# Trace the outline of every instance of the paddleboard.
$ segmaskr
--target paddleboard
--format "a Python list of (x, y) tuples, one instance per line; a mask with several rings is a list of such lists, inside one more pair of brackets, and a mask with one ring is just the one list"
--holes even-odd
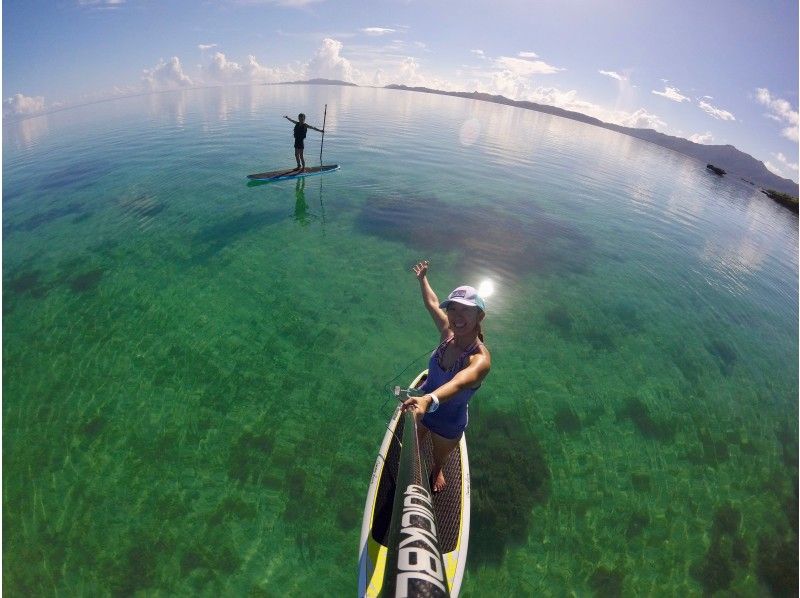
[[(361, 597), (376, 597), (383, 591), (389, 553), (390, 534), (392, 530), (392, 516), (395, 509), (395, 491), (397, 486), (403, 435), (406, 420), (398, 405), (389, 421), (374, 467), (365, 505), (359, 549), (359, 571), (358, 592)], [(448, 592), (452, 596), (457, 596), (460, 590), (466, 563), (470, 523), (470, 477), (465, 434), (449, 457), (443, 472), (448, 483), (444, 490), (432, 495), (433, 509), (440, 553), (442, 557)], [(427, 476), (433, 462), (430, 434), (419, 448)], [(412, 382), (411, 388), (420, 388), (428, 375), (425, 369)]]
[(340, 169), (339, 165), (335, 164), (333, 165), (325, 165), (307, 168), (301, 173), (298, 169), (287, 169), (247, 175), (248, 179), (256, 181), (275, 181), (293, 179), (310, 176), (323, 174)]

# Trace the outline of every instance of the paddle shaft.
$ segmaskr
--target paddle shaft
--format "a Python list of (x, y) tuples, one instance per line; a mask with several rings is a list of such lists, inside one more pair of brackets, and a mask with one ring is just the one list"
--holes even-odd
[(325, 104), (324, 114), (323, 125), (321, 141), (320, 152), (320, 165), (322, 165), (322, 156), (324, 140), (324, 136), (326, 119), (327, 108), (327, 104)]

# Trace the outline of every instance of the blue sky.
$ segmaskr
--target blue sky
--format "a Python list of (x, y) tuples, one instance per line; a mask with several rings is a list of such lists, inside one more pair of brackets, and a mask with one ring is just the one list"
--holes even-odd
[(479, 91), (558, 106), (622, 125), (644, 127), (709, 144), (731, 144), (763, 161), (779, 175), (798, 181), (798, 2), (786, 0), (491, 0), (6, 0), (3, 4), (3, 118), (15, 118), (111, 96), (193, 86), (273, 82), (319, 77), (342, 79), (365, 85), (406, 84), (461, 91)]

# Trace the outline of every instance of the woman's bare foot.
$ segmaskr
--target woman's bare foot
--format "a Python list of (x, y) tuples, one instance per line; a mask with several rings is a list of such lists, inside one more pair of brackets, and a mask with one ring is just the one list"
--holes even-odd
[(431, 488), (431, 492), (436, 493), (440, 492), (446, 487), (446, 481), (443, 474), (442, 470), (438, 468), (438, 471), (434, 470), (431, 474), (430, 478)]

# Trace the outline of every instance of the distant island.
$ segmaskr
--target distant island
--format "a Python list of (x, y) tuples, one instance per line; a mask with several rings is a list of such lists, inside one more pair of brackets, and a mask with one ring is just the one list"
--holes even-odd
[(769, 197), (797, 214), (799, 210), (798, 207), (798, 198), (790, 195), (772, 190), (766, 190), (762, 189), (761, 192), (765, 194)]
[(705, 145), (696, 143), (689, 140), (664, 134), (651, 129), (639, 129), (611, 124), (583, 114), (533, 102), (511, 100), (503, 96), (474, 92), (451, 92), (439, 91), (421, 87), (409, 87), (401, 85), (389, 85), (385, 88), (453, 96), (491, 102), (542, 112), (586, 123), (641, 139), (691, 157), (705, 163), (710, 163), (745, 178), (766, 190), (770, 190), (796, 197), (798, 196), (798, 183), (778, 176), (767, 169), (762, 162), (730, 145)]
[(298, 81), (293, 81), (277, 83), (273, 85), (303, 85), (307, 84), (326, 85), (332, 85), (349, 86), (358, 87), (357, 84), (336, 80), (327, 79), (321, 78), (315, 78), (310, 80)]
[[(699, 144), (683, 138), (667, 135), (651, 129), (630, 128), (608, 123), (584, 114), (534, 102), (512, 100), (500, 95), (494, 95), (477, 92), (455, 92), (443, 91), (422, 87), (411, 87), (403, 85), (392, 84), (384, 87), (388, 89), (417, 92), (457, 97), (506, 105), (545, 113), (585, 123), (641, 139), (688, 156), (707, 164), (712, 164), (724, 172), (734, 173), (740, 178), (750, 184), (759, 186), (763, 192), (780, 203), (789, 207), (788, 203), (774, 198), (785, 195), (796, 206), (799, 193), (799, 184), (770, 172), (762, 162), (730, 145), (709, 145)], [(358, 85), (342, 81), (323, 79), (313, 79), (306, 81), (294, 81), (287, 84), (316, 84), (354, 86)]]

